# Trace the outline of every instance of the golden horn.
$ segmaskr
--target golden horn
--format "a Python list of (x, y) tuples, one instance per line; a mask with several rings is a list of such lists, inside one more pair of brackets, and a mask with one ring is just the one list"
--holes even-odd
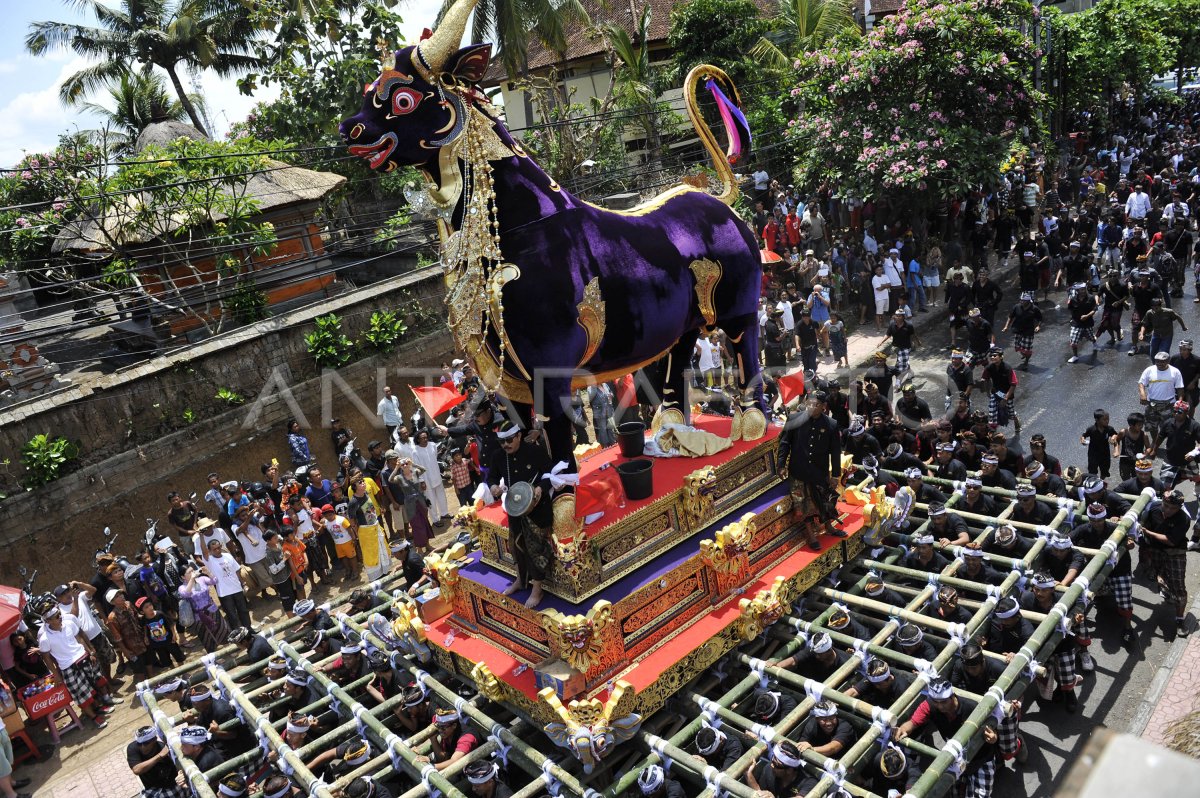
[(444, 16), (430, 37), (419, 44), (416, 51), (414, 60), (418, 69), (429, 73), (421, 75), (431, 82), (450, 56), (460, 48), (468, 19), (478, 0), (457, 0)]

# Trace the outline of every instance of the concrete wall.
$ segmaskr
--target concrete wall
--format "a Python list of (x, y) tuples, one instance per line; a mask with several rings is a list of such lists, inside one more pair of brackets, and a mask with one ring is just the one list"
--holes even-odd
[[(384, 384), (390, 385), (410, 413), (414, 404), (405, 383), (423, 384), (403, 369), (435, 368), (452, 357), (452, 343), (443, 321), (441, 271), (437, 266), (349, 292), (328, 303), (309, 307), (210, 339), (181, 353), (156, 359), (0, 413), (0, 459), (11, 459), (10, 476), (19, 475), (20, 448), (40, 431), (78, 442), (83, 467), (37, 490), (15, 495), (0, 503), (0, 584), (18, 584), (17, 565), (41, 569), (38, 585), (44, 588), (60, 581), (91, 577), (90, 563), (107, 524), (120, 536), (115, 550), (132, 554), (149, 518), (159, 518), (165, 531), (166, 492), (205, 492), (207, 472), (218, 471), (224, 479), (257, 480), (260, 465), (274, 457), (288, 464), (284, 425), (292, 416), (303, 415), (314, 456), (328, 470), (337, 471), (328, 429), (329, 416), (338, 416), (356, 433), (362, 450), (370, 438), (385, 436), (373, 412)], [(343, 331), (354, 340), (375, 309), (394, 309), (412, 297), (434, 316), (423, 335), (411, 335), (394, 353), (368, 357), (323, 376), (306, 350), (304, 339), (316, 316), (335, 311), (343, 318)], [(230, 388), (245, 397), (246, 404), (234, 408), (214, 398), (218, 387)], [(199, 419), (188, 425), (182, 416), (189, 408)], [(361, 398), (361, 405), (342, 392)]]

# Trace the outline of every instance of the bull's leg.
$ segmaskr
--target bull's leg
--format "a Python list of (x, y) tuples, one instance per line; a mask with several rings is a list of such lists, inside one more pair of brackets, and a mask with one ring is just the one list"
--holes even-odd
[(690, 408), (687, 401), (687, 391), (686, 376), (690, 369), (699, 330), (693, 329), (684, 334), (671, 348), (661, 362), (662, 385), (660, 393), (662, 400), (651, 427), (656, 430), (664, 423), (676, 423), (685, 424), (690, 422)]
[(719, 319), (718, 324), (726, 333), (734, 360), (735, 377), (739, 398), (731, 433), (731, 439), (757, 440), (765, 435), (767, 422), (765, 413), (766, 405), (763, 393), (763, 385), (758, 353), (758, 323), (756, 314), (747, 314), (726, 320)]

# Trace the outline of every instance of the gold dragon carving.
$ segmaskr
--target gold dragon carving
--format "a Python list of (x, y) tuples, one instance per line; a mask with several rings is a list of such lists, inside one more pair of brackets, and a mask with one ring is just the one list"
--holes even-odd
[(717, 484), (717, 475), (713, 466), (705, 466), (689, 474), (685, 477), (679, 500), (680, 513), (689, 530), (696, 531), (700, 529), (704, 521), (711, 514), (714, 503), (713, 494)]
[(613, 620), (612, 604), (601, 599), (584, 615), (565, 615), (555, 610), (546, 610), (541, 613), (541, 623), (551, 640), (552, 650), (557, 652), (571, 668), (584, 674), (599, 661), (603, 646), (600, 635)]
[(537, 694), (559, 720), (546, 724), (544, 730), (554, 744), (567, 749), (582, 763), (584, 772), (590, 774), (613, 746), (631, 739), (641, 726), (641, 716), (635, 713), (622, 714), (626, 694), (633, 695), (633, 687), (625, 681), (618, 681), (606, 701), (602, 704), (598, 699), (574, 700), (564, 706), (552, 687), (544, 688)]
[(785, 579), (781, 576), (776, 578), (771, 587), (760, 591), (753, 599), (741, 599), (739, 603), (740, 613), (736, 625), (737, 634), (742, 640), (749, 641), (755, 639), (790, 610), (790, 603), (784, 595), (786, 586)]
[(740, 572), (748, 563), (748, 551), (754, 535), (753, 521), (756, 517), (754, 513), (746, 513), (738, 520), (725, 526), (716, 532), (713, 540), (701, 540), (700, 545), (700, 557), (704, 564), (725, 575), (730, 575)]

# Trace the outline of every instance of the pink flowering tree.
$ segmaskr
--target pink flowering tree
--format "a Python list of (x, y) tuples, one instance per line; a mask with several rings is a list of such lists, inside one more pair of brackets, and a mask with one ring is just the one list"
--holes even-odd
[(865, 198), (886, 197), (917, 212), (943, 200), (997, 182), (1000, 166), (1017, 143), (1040, 140), (1043, 131), (1036, 112), (1046, 99), (1032, 88), (1033, 62), (1037, 54), (1030, 37), (1022, 33), (1021, 22), (1032, 22), (1037, 12), (1027, 0), (965, 0), (937, 3), (926, 0), (910, 0), (905, 10), (885, 19), (865, 37), (840, 39), (795, 61), (800, 83), (791, 92), (802, 101), (803, 115), (791, 122), (788, 134), (796, 154), (796, 182), (811, 187), (829, 183), (846, 194)]

